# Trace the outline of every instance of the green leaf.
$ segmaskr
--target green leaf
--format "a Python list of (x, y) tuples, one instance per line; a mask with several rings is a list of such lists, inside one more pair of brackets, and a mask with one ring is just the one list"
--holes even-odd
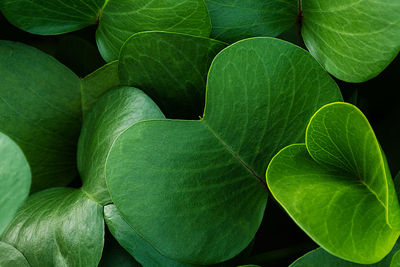
[(398, 251), (393, 255), (392, 260), (390, 266), (391, 267), (399, 267), (400, 265), (400, 251)]
[(75, 266), (97, 266), (100, 260), (102, 252), (104, 240), (104, 224), (102, 210), (101, 206), (89, 198), (80, 190), (69, 188), (53, 188), (35, 194), (29, 197), (27, 201), (19, 211), (14, 219), (1, 237), (1, 240), (12, 245), (20, 251), (26, 258), (32, 267)]
[(2, 242), (0, 242), (0, 266), (9, 267), (30, 267), (30, 266), (25, 257), (16, 249), (12, 246), (6, 243)]
[(90, 25), (95, 24), (98, 18), (100, 10), (107, 0), (68, 0), (64, 1), (50, 0), (45, 1), (39, 0), (0, 0), (0, 9), (9, 22), (15, 26), (23, 30), (34, 34), (47, 35), (53, 35), (65, 33), (81, 29)]
[(99, 24), (96, 34), (96, 39), (100, 53), (107, 62), (117, 59), (120, 49), (125, 41), (134, 33), (151, 30), (162, 30), (204, 36), (208, 36), (211, 30), (211, 24), (207, 8), (203, 0), (156, 0), (152, 1), (144, 0), (91, 0), (87, 1), (77, 0), (60, 1), (56, 0), (1, 0), (0, 9), (8, 20), (17, 27), (31, 33), (46, 35), (54, 35), (78, 30), (90, 25)]
[(204, 109), (204, 99), (206, 83), (207, 73), (213, 59), (218, 52), (225, 48), (226, 44), (212, 39), (198, 37), (182, 34), (163, 32), (144, 32), (133, 35), (125, 44), (121, 50), (119, 62), (119, 73), (122, 84), (136, 87), (143, 90), (160, 105), (160, 107), (165, 113), (167, 117), (180, 118), (198, 118)]
[(205, 0), (210, 13), (212, 24), (212, 37), (222, 41), (231, 42), (250, 37), (261, 36), (269, 36), (274, 37), (282, 33), (296, 23), (298, 9), (297, 0), (271, 0), (267, 1), (261, 0), (246, 1), (234, 0)]
[(329, 102), (342, 99), (335, 83), (316, 61), (305, 51), (289, 43), (274, 38), (255, 38), (239, 42), (222, 51), (214, 60), (209, 73), (207, 85), (207, 105), (204, 118), (199, 121), (167, 120), (153, 120), (140, 122), (129, 128), (118, 137), (111, 150), (106, 165), (106, 178), (111, 196), (121, 215), (133, 229), (155, 247), (161, 254), (174, 260), (199, 264), (218, 263), (233, 257), (246, 247), (253, 238), (262, 220), (267, 198), (266, 184), (260, 175), (265, 172), (269, 160), (280, 148), (303, 138), (307, 120), (319, 107)]
[(306, 144), (300, 144), (288, 146), (279, 152), (270, 163), (266, 174), (268, 185), (273, 195), (300, 227), (315, 241), (330, 253), (347, 260), (364, 264), (376, 263), (389, 253), (399, 236), (400, 221), (399, 217), (400, 211), (399, 205), (385, 157), (372, 129), (364, 115), (353, 105), (345, 103), (335, 103), (324, 106), (311, 119), (306, 132)]
[(92, 73), (81, 79), (82, 97), (82, 109), (84, 118), (97, 100), (106, 92), (119, 86), (120, 84), (118, 73), (118, 61), (112, 61)]
[(395, 257), (396, 252), (400, 249), (400, 245), (396, 244), (391, 252), (383, 259), (379, 262), (371, 265), (367, 265), (354, 263), (341, 259), (330, 254), (321, 248), (316, 249), (306, 254), (300, 258), (290, 265), (290, 267), (318, 267), (322, 266), (327, 267), (360, 267), (364, 266), (377, 267), (385, 267), (389, 266), (393, 267), (393, 265), (390, 265), (392, 261)]
[(0, 235), (12, 219), (25, 200), (28, 196), (31, 183), (31, 175), (29, 165), (21, 149), (8, 137), (0, 132), (0, 154), (1, 152), (0, 164)]
[(77, 76), (70, 70), (48, 55), (34, 48), (18, 43), (0, 40), (0, 131), (11, 137), (21, 148), (27, 158), (32, 170), (32, 192), (37, 191), (41, 189), (59, 185), (65, 185), (77, 175), (75, 154), (77, 142), (81, 125), (81, 105), (80, 82)]
[(186, 263), (180, 262), (175, 261), (164, 256), (158, 251), (147, 241), (142, 237), (136, 233), (134, 229), (123, 219), (114, 205), (108, 205), (104, 207), (104, 218), (107, 224), (108, 228), (113, 235), (118, 241), (130, 254), (134, 256), (136, 260), (144, 266), (170, 266), (168, 267), (177, 266), (197, 266)]
[(111, 0), (105, 7), (101, 15), (99, 27), (96, 34), (97, 43), (100, 51), (106, 61), (117, 59), (121, 48), (123, 44), (132, 34), (143, 31), (165, 31), (191, 34), (201, 36), (209, 36), (211, 29), (211, 24), (207, 8), (203, 0), (158, 0), (154, 1), (142, 0), (120, 0), (116, 1)]
[(306, 46), (314, 57), (332, 74), (342, 80), (350, 82), (363, 82), (376, 76), (385, 69), (398, 53), (400, 48), (400, 2), (391, 0), (347, 0), (327, 1), (310, 0), (302, 2), (303, 15), (302, 28), (302, 33)]
[(83, 190), (99, 203), (104, 205), (112, 202), (107, 189), (105, 178), (105, 164), (107, 155), (114, 141), (122, 132), (133, 124), (139, 121), (149, 119), (164, 118), (163, 114), (152, 100), (140, 90), (129, 87), (124, 87), (110, 91), (98, 100), (84, 122), (78, 144), (78, 167), (83, 183)]

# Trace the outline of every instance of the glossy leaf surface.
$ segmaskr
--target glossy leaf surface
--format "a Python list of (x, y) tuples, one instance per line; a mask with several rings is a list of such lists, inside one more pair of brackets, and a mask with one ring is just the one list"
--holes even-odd
[(32, 175), (32, 191), (37, 191), (41, 189), (59, 185), (64, 185), (76, 177), (75, 151), (81, 125), (81, 105), (80, 82), (77, 76), (70, 70), (48, 55), (34, 48), (19, 43), (0, 41), (0, 131), (11, 137), (22, 149), (31, 167)]
[(165, 113), (167, 117), (180, 118), (198, 118), (204, 109), (204, 102), (207, 74), (212, 61), (216, 54), (224, 48), (226, 44), (212, 39), (192, 36), (188, 35), (164, 32), (144, 32), (133, 35), (125, 44), (121, 50), (119, 61), (119, 73), (122, 84), (136, 87), (142, 89), (160, 105), (160, 107)]
[(329, 102), (342, 99), (335, 83), (312, 57), (305, 51), (286, 42), (271, 38), (255, 38), (237, 43), (224, 50), (215, 58), (209, 73), (207, 85), (207, 105), (204, 119), (197, 121), (167, 120), (152, 120), (137, 123), (125, 131), (113, 145), (106, 166), (106, 177), (111, 196), (121, 215), (134, 230), (154, 246), (161, 254), (175, 260), (200, 264), (207, 264), (221, 262), (235, 256), (249, 244), (258, 228), (264, 213), (267, 197), (265, 184), (261, 176), (265, 171), (269, 160), (281, 147), (303, 139), (307, 120), (319, 107)]
[(26, 258), (32, 267), (73, 266), (97, 266), (100, 260), (102, 252), (104, 240), (104, 225), (102, 207), (98, 204), (89, 198), (80, 190), (69, 188), (53, 188), (35, 194), (29, 197), (27, 201), (19, 211), (14, 219), (1, 237), (1, 240), (12, 245), (20, 251)]
[(359, 264), (343, 260), (330, 254), (321, 248), (316, 249), (306, 254), (300, 258), (290, 265), (290, 267), (317, 267), (321, 266), (328, 267), (360, 267), (364, 266), (371, 267), (389, 267), (387, 266), (395, 267), (391, 264), (394, 259), (395, 261), (395, 256), (396, 252), (400, 249), (400, 245), (396, 244), (390, 253), (383, 259), (379, 263), (364, 265), (366, 264)]
[(267, 1), (261, 0), (244, 1), (238, 0), (205, 0), (210, 13), (212, 24), (212, 37), (222, 41), (231, 42), (250, 37), (261, 36), (268, 36), (275, 37), (289, 28), (296, 23), (298, 8), (298, 0), (271, 0)]
[(157, 119), (164, 118), (164, 116), (155, 103), (146, 95), (141, 91), (135, 88), (129, 87), (123, 87), (109, 92), (99, 99), (83, 123), (81, 134), (78, 144), (78, 167), (83, 183), (83, 190), (99, 203), (103, 205), (111, 203), (105, 179), (105, 164), (108, 153), (114, 141), (122, 132), (133, 124), (139, 121), (149, 119)]
[(0, 235), (12, 219), (27, 197), (28, 197), (31, 183), (31, 175), (29, 165), (23, 153), (16, 143), (4, 134), (0, 133), (0, 194)]
[(302, 28), (302, 33), (306, 46), (316, 59), (332, 74), (342, 80), (350, 82), (363, 82), (376, 76), (385, 69), (400, 51), (400, 2), (391, 0), (344, 0), (328, 1), (308, 0), (302, 2), (303, 15)]
[(379, 261), (390, 252), (399, 235), (399, 217), (400, 209), (390, 173), (387, 166), (386, 160), (372, 129), (364, 115), (354, 106), (346, 103), (335, 103), (324, 106), (312, 118), (306, 131), (306, 144), (291, 145), (283, 149), (273, 158), (266, 173), (268, 185), (273, 195), (300, 227), (315, 241), (332, 254), (350, 261), (366, 264), (374, 263)]
[(16, 249), (12, 246), (6, 243), (2, 242), (0, 242), (0, 266), (9, 267), (30, 267), (30, 266), (25, 257)]

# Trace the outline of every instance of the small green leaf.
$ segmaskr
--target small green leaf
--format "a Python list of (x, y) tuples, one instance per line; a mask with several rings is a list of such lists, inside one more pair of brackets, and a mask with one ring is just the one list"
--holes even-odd
[(327, 251), (346, 260), (364, 264), (376, 263), (389, 253), (399, 236), (399, 221), (400, 208), (386, 160), (373, 131), (366, 118), (355, 106), (345, 103), (335, 103), (324, 106), (313, 116), (309, 123), (306, 134), (306, 144), (291, 145), (281, 150), (270, 163), (266, 174), (268, 185), (273, 195), (289, 214), (304, 231)]
[(30, 266), (26, 259), (17, 249), (10, 245), (6, 243), (2, 242), (0, 242), (0, 266), (7, 267), (30, 267)]
[(104, 207), (104, 218), (107, 224), (108, 228), (113, 235), (118, 241), (130, 254), (134, 256), (136, 260), (144, 266), (166, 266), (170, 267), (177, 266), (197, 266), (186, 263), (178, 262), (170, 259), (164, 256), (158, 251), (146, 240), (135, 232), (127, 222), (123, 219), (114, 205), (108, 205)]
[(84, 118), (97, 100), (106, 92), (119, 86), (120, 84), (118, 73), (118, 61), (112, 61), (82, 79), (81, 78), (82, 97), (82, 109)]
[(398, 251), (393, 255), (392, 260), (390, 266), (391, 267), (400, 267), (400, 251)]
[(264, 0), (242, 1), (238, 0), (234, 1), (230, 0), (205, 0), (210, 13), (212, 24), (212, 37), (221, 40), (228, 42), (233, 42), (241, 39), (258, 36), (269, 36), (274, 37), (282, 33), (296, 23), (298, 7), (298, 0)]
[(212, 61), (216, 54), (226, 46), (226, 44), (212, 39), (192, 36), (188, 35), (164, 32), (144, 32), (133, 35), (125, 44), (121, 50), (119, 62), (119, 71), (121, 84), (137, 87), (143, 90), (160, 105), (160, 107), (165, 113), (167, 117), (180, 118), (198, 118), (204, 109), (204, 100), (207, 74)]
[(123, 87), (109, 92), (99, 99), (89, 113), (83, 124), (78, 146), (78, 167), (83, 183), (83, 190), (99, 203), (103, 205), (111, 203), (105, 180), (105, 163), (107, 155), (115, 139), (126, 129), (135, 123), (142, 120), (164, 118), (163, 114), (152, 100), (140, 90), (129, 87)]
[(235, 44), (219, 53), (212, 63), (207, 82), (207, 105), (204, 118), (199, 121), (167, 120), (152, 120), (136, 123), (121, 134), (112, 147), (106, 165), (106, 178), (111, 196), (121, 215), (133, 229), (163, 255), (174, 260), (196, 264), (209, 264), (221, 262), (233, 257), (245, 248), (253, 238), (262, 220), (267, 199), (266, 185), (261, 175), (265, 170), (271, 157), (284, 146), (304, 138), (306, 123), (313, 113), (323, 104), (342, 99), (335, 83), (310, 54), (296, 46), (280, 40), (271, 38), (253, 38)]
[(34, 48), (18, 43), (0, 40), (0, 131), (11, 137), (22, 149), (31, 167), (32, 173), (32, 192), (45, 188), (67, 184), (77, 175), (75, 151), (81, 126), (81, 104), (80, 81), (74, 73), (50, 56)]
[(83, 191), (70, 188), (53, 188), (35, 194), (29, 197), (27, 201), (18, 212), (16, 216), (1, 237), (1, 240), (12, 245), (24, 255), (32, 267), (75, 266), (97, 266), (100, 260), (102, 252), (104, 240), (104, 225), (102, 207), (98, 204), (86, 196)]
[(31, 175), (29, 165), (21, 149), (8, 137), (0, 132), (0, 154), (1, 152), (0, 164), (0, 235), (12, 219), (25, 200), (28, 196), (31, 183)]
[(395, 260), (395, 256), (400, 248), (400, 244), (396, 244), (390, 253), (383, 259), (377, 263), (370, 265), (360, 264), (354, 263), (341, 259), (330, 254), (321, 248), (316, 249), (306, 254), (294, 262), (288, 267), (321, 267), (319, 266), (328, 267), (360, 267), (364, 266), (371, 267), (387, 267), (389, 266), (394, 267), (393, 262)]
[(306, 45), (310, 52), (331, 74), (340, 79), (349, 82), (363, 82), (376, 76), (385, 69), (396, 56), (400, 49), (400, 2), (391, 0), (342, 0), (330, 1), (308, 0), (302, 2), (303, 15), (302, 28), (302, 34)]

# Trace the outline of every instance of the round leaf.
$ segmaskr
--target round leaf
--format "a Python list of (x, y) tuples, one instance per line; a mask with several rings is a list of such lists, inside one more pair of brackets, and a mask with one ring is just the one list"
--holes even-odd
[(20, 146), (28, 160), (32, 171), (32, 191), (36, 191), (53, 186), (66, 184), (76, 176), (76, 147), (81, 125), (81, 104), (80, 81), (74, 73), (50, 56), (34, 48), (18, 43), (0, 40), (0, 131), (8, 135)]
[(213, 59), (218, 52), (225, 48), (226, 44), (212, 39), (180, 34), (164, 32), (144, 32), (133, 35), (125, 44), (121, 50), (119, 61), (119, 73), (122, 84), (136, 87), (143, 90), (158, 103), (168, 117), (181, 118), (185, 117), (196, 118), (201, 115), (204, 108), (204, 101), (200, 100), (204, 98), (206, 83), (207, 73)]
[(400, 48), (400, 2), (391, 0), (344, 0), (330, 1), (308, 0), (302, 2), (303, 15), (302, 28), (302, 34), (306, 45), (312, 55), (332, 74), (342, 80), (349, 82), (363, 82), (376, 76), (385, 69), (398, 53)]
[(69, 188), (53, 188), (32, 195), (18, 212), (16, 216), (1, 237), (1, 240), (12, 245), (20, 251), (26, 258), (32, 267), (75, 266), (97, 266), (100, 260), (102, 252), (104, 240), (104, 224), (102, 210), (101, 206), (89, 198), (80, 190)]
[(239, 42), (222, 51), (214, 60), (209, 73), (207, 85), (207, 104), (204, 119), (197, 121), (167, 120), (153, 120), (140, 122), (129, 128), (118, 137), (111, 150), (106, 165), (106, 177), (112, 199), (126, 222), (166, 257), (179, 261), (201, 264), (218, 263), (233, 257), (246, 247), (253, 238), (262, 220), (267, 198), (266, 186), (261, 176), (265, 171), (269, 160), (279, 149), (304, 137), (306, 122), (320, 106), (342, 98), (335, 83), (316, 61), (304, 50), (281, 40), (269, 38), (255, 38)]
[(105, 179), (105, 165), (107, 154), (116, 138), (126, 129), (138, 121), (149, 119), (164, 118), (163, 114), (152, 100), (140, 90), (129, 87), (124, 87), (110, 91), (98, 100), (91, 111), (88, 115), (83, 124), (80, 138), (78, 144), (78, 167), (83, 183), (83, 190), (99, 203), (103, 205), (111, 203)]
[(385, 157), (367, 120), (357, 108), (347, 103), (335, 103), (324, 106), (311, 118), (306, 135), (306, 144), (291, 145), (283, 149), (273, 158), (266, 173), (268, 185), (273, 195), (295, 221), (308, 235), (329, 252), (344, 259), (364, 264), (376, 263), (390, 252), (399, 235), (399, 205)]

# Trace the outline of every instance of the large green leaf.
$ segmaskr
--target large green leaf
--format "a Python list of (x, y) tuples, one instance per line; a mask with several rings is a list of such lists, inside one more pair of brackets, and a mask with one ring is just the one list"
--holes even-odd
[(97, 266), (100, 260), (102, 252), (104, 240), (104, 231), (103, 210), (101, 206), (87, 197), (83, 191), (70, 188), (53, 188), (32, 195), (18, 212), (16, 216), (1, 237), (1, 240), (12, 245), (20, 251), (26, 258), (32, 267), (75, 266), (80, 266), (84, 267)]
[(31, 175), (29, 165), (21, 149), (8, 137), (0, 132), (0, 154), (1, 152), (0, 164), (0, 235), (12, 219), (27, 197), (28, 197), (31, 183)]
[(133, 35), (125, 44), (121, 50), (119, 62), (119, 73), (122, 84), (136, 87), (142, 89), (160, 105), (160, 107), (165, 113), (167, 117), (180, 118), (198, 118), (204, 109), (204, 99), (207, 73), (212, 61), (216, 54), (226, 46), (224, 43), (211, 39), (181, 34), (162, 32), (144, 32)]
[(80, 82), (76, 75), (53, 58), (46, 54), (34, 48), (19, 43), (0, 41), (0, 131), (8, 135), (21, 147), (27, 158), (32, 170), (32, 192), (45, 188), (58, 185), (64, 185), (76, 177), (75, 151), (81, 125), (81, 105)]
[(6, 243), (2, 242), (0, 242), (0, 266), (5, 267), (30, 267), (30, 266), (25, 257), (16, 249), (12, 246)]
[(119, 51), (122, 45), (128, 37), (137, 32), (151, 30), (163, 30), (204, 36), (208, 36), (211, 30), (211, 24), (207, 8), (203, 0), (134, 0), (84, 0), (66, 0), (62, 1), (56, 0), (0, 0), (0, 9), (9, 21), (17, 27), (31, 33), (46, 35), (60, 34), (80, 29), (90, 25), (99, 24), (96, 34), (97, 43), (101, 54), (106, 61), (111, 61), (118, 58)]
[(360, 267), (364, 266), (371, 267), (389, 267), (387, 266), (395, 267), (392, 265), (390, 265), (394, 256), (400, 249), (400, 245), (396, 244), (390, 253), (383, 259), (379, 262), (371, 265), (367, 265), (354, 263), (341, 259), (330, 254), (321, 248), (316, 249), (308, 253), (300, 258), (290, 265), (290, 267), (318, 267), (322, 266), (327, 267)]
[(338, 78), (350, 82), (363, 82), (378, 75), (393, 60), (400, 50), (400, 1), (386, 0), (342, 0), (330, 1), (308, 0), (302, 2), (303, 15), (302, 28), (302, 34), (307, 48), (328, 71)]
[(85, 118), (87, 114), (98, 99), (109, 90), (114, 89), (120, 85), (118, 73), (118, 61), (112, 61), (92, 73), (81, 79), (82, 103), (82, 113)]
[(98, 100), (84, 122), (78, 144), (78, 167), (83, 183), (83, 190), (99, 203), (103, 205), (111, 203), (106, 184), (105, 177), (105, 163), (108, 152), (116, 138), (126, 129), (140, 120), (165, 118), (163, 114), (152, 100), (140, 90), (129, 87), (124, 87), (110, 91)]
[(209, 73), (207, 85), (207, 105), (204, 118), (198, 121), (168, 120), (154, 120), (139, 122), (122, 133), (113, 145), (106, 164), (106, 178), (111, 196), (121, 215), (132, 228), (156, 248), (163, 255), (175, 260), (199, 264), (218, 263), (233, 257), (246, 247), (253, 238), (259, 226), (264, 213), (267, 197), (266, 185), (262, 176), (270, 159), (280, 148), (303, 138), (307, 120), (322, 105), (342, 98), (335, 83), (316, 61), (305, 51), (289, 43), (271, 38), (254, 38), (235, 44), (221, 52), (214, 60)]
[(298, 0), (254, 0), (250, 1), (234, 0), (205, 0), (210, 13), (212, 24), (212, 32), (211, 34), (214, 38), (228, 42), (231, 42), (250, 37), (259, 36), (268, 36), (275, 37), (289, 28), (296, 23), (298, 8)]
[(367, 264), (377, 262), (390, 252), (399, 235), (400, 221), (399, 216), (400, 210), (392, 179), (383, 153), (368, 121), (356, 107), (346, 103), (335, 103), (324, 106), (311, 119), (306, 132), (306, 144), (291, 145), (280, 151), (271, 162), (266, 173), (268, 185), (273, 195), (289, 214), (304, 231), (327, 251), (341, 258), (359, 263)]

